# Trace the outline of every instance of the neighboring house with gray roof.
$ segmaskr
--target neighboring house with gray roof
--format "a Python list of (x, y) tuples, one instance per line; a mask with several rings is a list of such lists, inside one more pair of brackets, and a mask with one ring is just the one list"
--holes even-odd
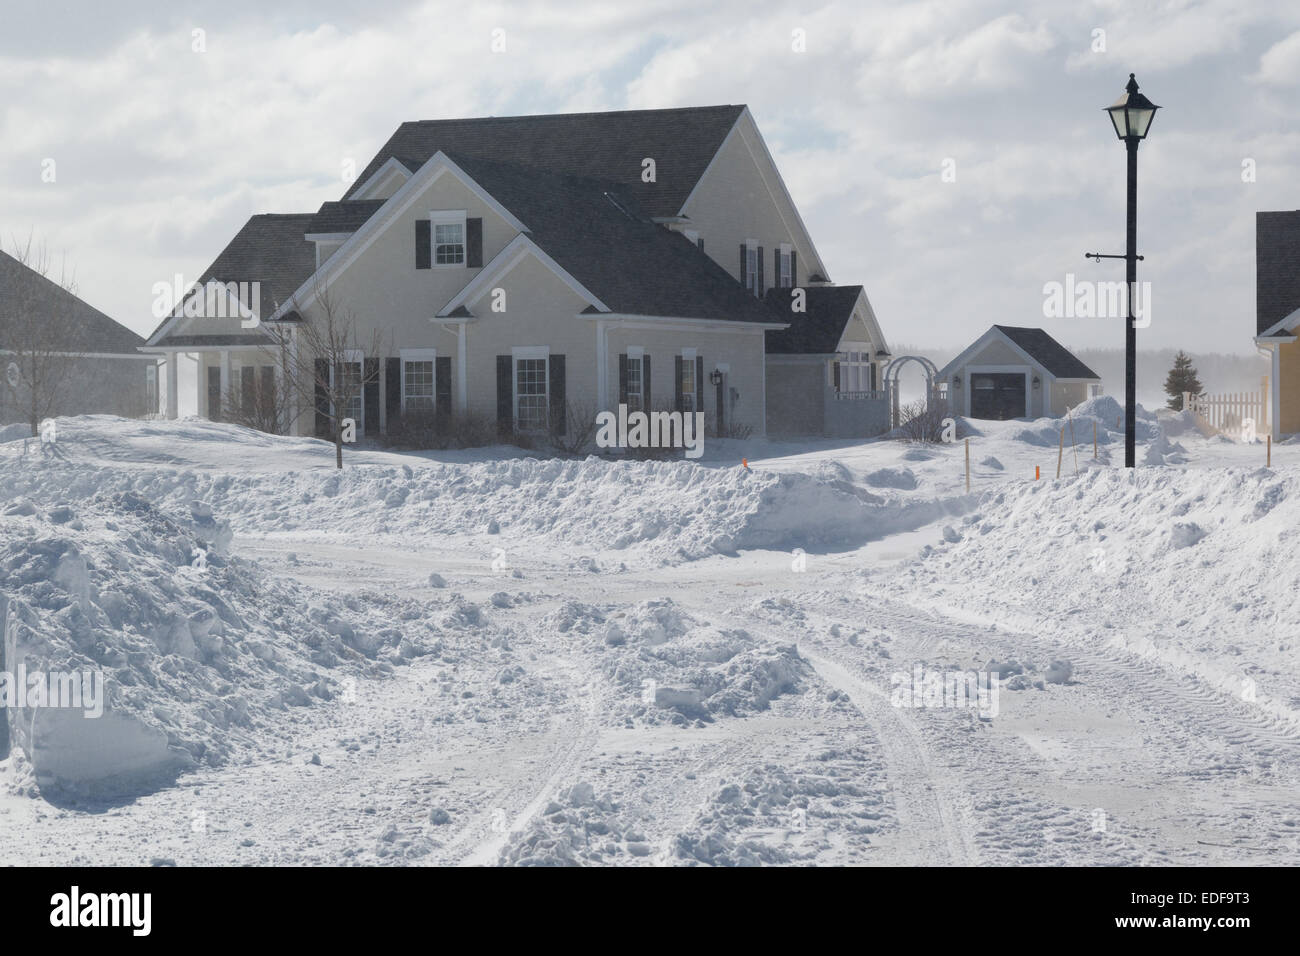
[(947, 392), (949, 410), (955, 414), (977, 419), (1002, 420), (1022, 418), (1063, 417), (1068, 409), (1101, 392), (1101, 378), (1043, 329), (995, 325), (939, 371), (935, 384)]
[(1256, 243), (1257, 299), (1255, 344), (1270, 355), (1272, 365), (1269, 380), (1269, 419), (1274, 439), (1300, 432), (1300, 327), (1300, 211), (1257, 211)]
[[(818, 415), (780, 408), (784, 428), (820, 435), (823, 395), (841, 345), (862, 345), (869, 357), (885, 345), (860, 286), (835, 298), (823, 264), (746, 106), (431, 121), (402, 124), (341, 198), (304, 215), (254, 216), (202, 276), (203, 289), (163, 322), (144, 347), (153, 354), (197, 356), (199, 413), (220, 419), (232, 403), (274, 384), (285, 372), (267, 348), (269, 328), (293, 341), (332, 299), (358, 316), (360, 342), (377, 330), (385, 342), (383, 355), (357, 355), (346, 372), (367, 379), (355, 414), (360, 434), (384, 432), (411, 410), (494, 418), (503, 432), (543, 430), (567, 408), (704, 411), (711, 429), (767, 431), (768, 334), (786, 331), (835, 339), (813, 362), (820, 363), (810, 395), (797, 397)], [(258, 325), (232, 309), (212, 308), (213, 283), (235, 292), (239, 283), (257, 283)], [(298, 408), (289, 429), (296, 434), (325, 433), (335, 411)], [(862, 391), (877, 382), (878, 370), (859, 370), (846, 354), (844, 377), (861, 375)], [(812, 310), (791, 311), (788, 293), (803, 284)], [(177, 377), (168, 375), (168, 393), (175, 399)]]
[(29, 421), (32, 407), (32, 382), (38, 382), (39, 417), (100, 413), (134, 417), (158, 411), (157, 359), (139, 352), (145, 340), (63, 287), (0, 250), (0, 424)]

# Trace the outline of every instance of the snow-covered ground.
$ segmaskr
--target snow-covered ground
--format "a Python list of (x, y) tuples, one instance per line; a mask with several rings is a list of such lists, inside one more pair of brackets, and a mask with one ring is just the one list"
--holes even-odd
[[(1064, 421), (971, 423), (971, 492), (965, 491), (965, 443), (715, 441), (699, 463), (539, 460), (513, 447), (413, 455), (349, 449), (337, 473), (331, 445), (197, 420), (139, 422), (99, 416), (59, 419), (53, 445), (7, 433), (0, 447), (0, 585), (34, 661), (106, 673), (113, 721), (92, 734), (98, 761), (65, 747), (58, 725), (33, 723), (0, 769), (0, 832), (27, 833), (6, 859), (22, 863), (137, 863), (1078, 864), (1300, 863), (1300, 608), (1300, 446), (1249, 445), (1202, 437), (1182, 416), (1140, 416), (1137, 471), (1125, 471), (1114, 400), (1096, 399)], [(945, 706), (903, 693), (929, 674), (1001, 674), (995, 707)], [(113, 785), (63, 779), (81, 765), (90, 776), (120, 761)], [(153, 760), (154, 776), (126, 773)]]

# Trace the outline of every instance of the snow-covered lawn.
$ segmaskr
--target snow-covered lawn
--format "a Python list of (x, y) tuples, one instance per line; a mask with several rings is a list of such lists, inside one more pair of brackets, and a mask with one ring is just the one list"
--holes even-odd
[[(971, 492), (965, 492), (965, 443), (709, 441), (701, 463), (540, 460), (512, 447), (419, 455), (350, 449), (337, 473), (331, 445), (197, 420), (138, 422), (100, 416), (57, 420), (57, 442), (0, 443), (0, 589), (14, 604), (22, 636), (45, 667), (93, 667), (107, 674), (112, 720), (93, 734), (101, 764), (121, 764), (114, 784), (57, 789), (45, 776), (76, 765), (54, 724), (23, 731), (36, 747), (0, 762), (0, 828), (29, 832), (13, 862), (186, 863), (1156, 863), (1300, 862), (1299, 558), (1300, 446), (1247, 445), (1203, 437), (1180, 416), (1140, 416), (1137, 471), (1124, 471), (1115, 402), (1101, 398), (1062, 422), (973, 423)], [(973, 707), (899, 706), (918, 666), (926, 673), (1001, 673), (995, 713)]]

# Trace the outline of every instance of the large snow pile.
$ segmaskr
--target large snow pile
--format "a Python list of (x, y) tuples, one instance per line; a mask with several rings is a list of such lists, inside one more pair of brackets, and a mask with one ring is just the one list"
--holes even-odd
[(382, 676), (396, 662), (428, 651), (436, 637), (412, 606), (382, 595), (367, 595), (365, 600), (319, 595), (256, 564), (220, 553), (227, 529), (201, 502), (171, 516), (133, 492), (102, 491), (49, 504), (18, 500), (0, 514), (0, 586), (14, 615), (3, 665), (10, 673), (96, 673), (104, 682), (106, 705), (102, 717), (87, 716), (83, 710), (30, 707), (10, 710), (11, 728), (40, 782), (101, 793), (135, 791), (201, 762), (221, 764), (240, 741), (251, 742), (273, 712), (333, 698), (344, 674)]
[[(1091, 445), (1095, 422), (1098, 445), (1124, 442), (1124, 406), (1111, 396), (1099, 396), (1087, 400), (1070, 410), (1070, 414), (1061, 418), (1044, 418), (1033, 421), (1011, 431), (1009, 438), (1034, 446), (1058, 447), (1063, 429), (1066, 447)], [(1135, 415), (1135, 441), (1146, 442), (1159, 438), (1161, 431), (1156, 415), (1138, 404)]]
[[(1268, 469), (1161, 470), (1092, 470), (1057, 481), (1013, 485), (983, 501), (977, 514), (968, 515), (952, 542), (941, 544), (889, 585), (917, 600), (923, 594), (1015, 628), (1052, 634), (1083, 645), (1105, 645), (1155, 657), (1196, 674), (1225, 691), (1286, 720), (1300, 719), (1298, 644), (1300, 637), (1300, 561), (1300, 480)], [(1164, 622), (1152, 630), (1134, 628), (1131, 620)]]
[(592, 458), (582, 461), (521, 459), (464, 464), (431, 464), (426, 467), (351, 467), (331, 474), (318, 471), (239, 475), (200, 473), (163, 468), (149, 470), (42, 462), (0, 461), (0, 502), (22, 495), (44, 502), (81, 499), (108, 492), (134, 495), (170, 510), (184, 510), (192, 500), (207, 501), (240, 533), (269, 534), (279, 531), (310, 531), (339, 536), (485, 533), (532, 540), (542, 535), (575, 547), (621, 550), (636, 548), (661, 561), (689, 559), (741, 549), (856, 546), (901, 524), (915, 526), (946, 513), (946, 504), (918, 500), (914, 511), (886, 503), (849, 482), (805, 475), (703, 467), (689, 462), (613, 462)]

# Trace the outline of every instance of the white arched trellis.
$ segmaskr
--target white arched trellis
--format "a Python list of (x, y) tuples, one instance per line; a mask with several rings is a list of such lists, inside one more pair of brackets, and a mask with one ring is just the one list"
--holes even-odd
[(938, 369), (932, 361), (922, 356), (906, 355), (893, 359), (885, 369), (884, 378), (884, 385), (889, 395), (891, 414), (891, 427), (896, 427), (900, 424), (898, 379), (902, 367), (910, 360), (922, 364), (926, 377), (926, 400), (927, 410), (934, 396), (935, 382), (938, 375)]

